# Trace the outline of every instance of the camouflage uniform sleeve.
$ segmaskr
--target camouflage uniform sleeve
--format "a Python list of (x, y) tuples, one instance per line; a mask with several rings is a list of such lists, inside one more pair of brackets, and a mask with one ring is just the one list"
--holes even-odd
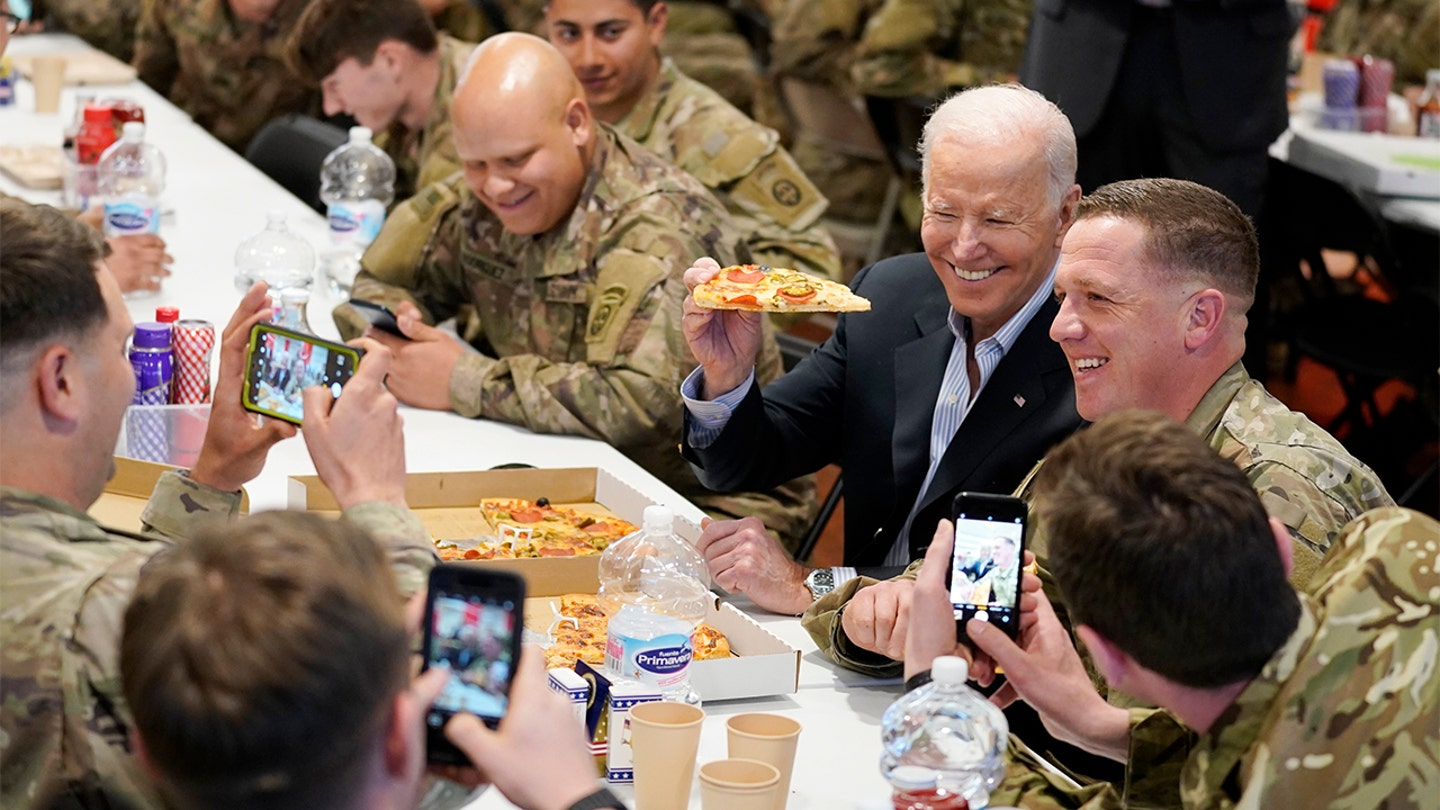
[[(393, 210), (387, 218), (379, 234), (362, 257), (362, 268), (353, 285), (351, 297), (385, 305), (393, 310), (401, 301), (410, 301), (419, 308), (426, 321), (433, 324), (451, 317), (465, 297), (460, 281), (458, 247), (461, 236), (460, 207), (463, 179), (454, 176), (446, 182), (429, 185)], [(368, 323), (347, 303), (341, 303), (331, 313), (343, 339), (350, 340), (362, 334)]]
[[(802, 616), (801, 623), (819, 649), (835, 662), (847, 668), (877, 677), (898, 677), (903, 669), (902, 663), (853, 645), (844, 632), (841, 620), (844, 609), (859, 590), (879, 582), (874, 578), (861, 576), (846, 582), (814, 603)], [(918, 573), (921, 561), (915, 561), (895, 579), (913, 580)]]
[(953, 63), (932, 53), (936, 44), (946, 42), (957, 36), (957, 20), (953, 3), (934, 0), (888, 0), (867, 23), (855, 52), (849, 75), (858, 93), (884, 97), (939, 96), (957, 80)]
[(1098, 782), (1077, 788), (1040, 763), (1041, 757), (1016, 736), (1011, 733), (1005, 756), (1005, 771), (1000, 783), (990, 792), (990, 806), (1007, 805), (1034, 810), (1115, 810), (1126, 806), (1110, 783)]
[(424, 526), (412, 511), (386, 502), (369, 502), (353, 506), (342, 513), (342, 518), (364, 529), (381, 544), (389, 557), (402, 594), (407, 597), (425, 588), (429, 572), (436, 562), (433, 542)]
[(166, 26), (165, 19), (166, 9), (171, 0), (144, 0), (136, 31), (135, 48), (133, 63), (139, 79), (161, 94), (167, 96), (179, 72), (178, 54), (174, 40)]
[(682, 407), (679, 395), (680, 364), (688, 355), (679, 325), (682, 300), (687, 294), (678, 257), (705, 255), (698, 241), (683, 237), (656, 212), (627, 217), (614, 231), (623, 235), (619, 245), (600, 250), (595, 289), (584, 327), (584, 360), (558, 363), (536, 354), (517, 354), (499, 360), (476, 353), (463, 354), (450, 379), (451, 406), (459, 413), (521, 425), (535, 432), (573, 434), (600, 439), (617, 446), (636, 446), (677, 430)]
[(1298, 590), (1305, 591), (1337, 534), (1352, 518), (1345, 506), (1326, 493), (1315, 480), (1285, 464), (1269, 461), (1262, 461), (1245, 471), (1249, 480), (1258, 493), (1268, 515), (1284, 523), (1294, 542), (1290, 580)]
[(192, 537), (198, 528), (208, 522), (218, 520), (225, 521), (234, 518), (238, 511), (241, 499), (240, 492), (224, 492), (194, 481), (185, 472), (169, 471), (161, 476), (142, 514), (142, 521), (146, 532), (170, 538)]

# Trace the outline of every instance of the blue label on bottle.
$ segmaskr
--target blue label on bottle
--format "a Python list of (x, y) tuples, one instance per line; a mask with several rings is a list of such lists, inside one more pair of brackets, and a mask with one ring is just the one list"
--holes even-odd
[(133, 197), (107, 203), (104, 208), (104, 215), (107, 233), (122, 235), (144, 233), (157, 233), (160, 214), (158, 206), (153, 200)]
[(657, 648), (636, 652), (635, 661), (639, 669), (659, 675), (665, 675), (683, 671), (690, 664), (693, 654), (692, 648), (687, 638), (687, 642), (679, 646)]
[(333, 232), (342, 233), (348, 233), (358, 230), (360, 224), (354, 216), (346, 209), (339, 206), (330, 206), (328, 216), (329, 227)]

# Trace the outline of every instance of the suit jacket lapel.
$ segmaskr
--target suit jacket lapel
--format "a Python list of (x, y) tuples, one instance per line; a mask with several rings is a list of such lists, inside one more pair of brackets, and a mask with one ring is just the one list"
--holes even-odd
[(1042, 374), (1064, 364), (1062, 359), (1058, 362), (1047, 349), (1053, 348), (1048, 332), (1056, 310), (1054, 301), (1048, 301), (1036, 313), (996, 369), (948, 446), (921, 505), (922, 509), (962, 484), (982, 460), (995, 451), (1024, 420), (1046, 400)]
[[(919, 336), (916, 340), (897, 346), (894, 352), (895, 372), (895, 422), (892, 447), (895, 482), (914, 481), (918, 487), (929, 465), (930, 434), (935, 404), (955, 338), (947, 326), (948, 302), (942, 298), (933, 305), (927, 306), (916, 312), (915, 321)], [(896, 491), (897, 509), (901, 504), (907, 512), (917, 493)]]

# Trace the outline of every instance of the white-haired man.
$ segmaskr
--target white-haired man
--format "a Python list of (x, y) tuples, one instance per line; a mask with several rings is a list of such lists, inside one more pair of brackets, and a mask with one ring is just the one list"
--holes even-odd
[[(949, 99), (931, 116), (922, 141), (925, 252), (885, 260), (857, 275), (854, 288), (872, 301), (872, 312), (841, 316), (834, 336), (796, 369), (760, 391), (751, 378), (761, 322), (753, 313), (708, 311), (685, 301), (684, 334), (701, 367), (685, 383), (687, 418), (685, 451), (707, 486), (720, 489), (749, 488), (835, 463), (842, 465), (845, 487), (845, 565), (896, 570), (924, 552), (938, 520), (949, 515), (953, 495), (962, 490), (1010, 493), (1045, 450), (1079, 426), (1068, 368), (1046, 333), (1056, 309), (1050, 295), (1061, 242), (1081, 193), (1073, 180), (1077, 156), (1070, 123), (1054, 105), (1027, 89), (1010, 84), (969, 90)], [(710, 522), (699, 542), (722, 588), (747, 593), (760, 607), (798, 614), (837, 583), (854, 597), (842, 623), (833, 611), (806, 619), (813, 636), (837, 661), (858, 669), (894, 664), (846, 638), (851, 620), (885, 613), (863, 603), (865, 578), (853, 579), (853, 568), (812, 570), (788, 558), (757, 520)], [(702, 258), (686, 274), (691, 287), (712, 277), (719, 268)], [(853, 628), (856, 636), (874, 632), (861, 624)]]

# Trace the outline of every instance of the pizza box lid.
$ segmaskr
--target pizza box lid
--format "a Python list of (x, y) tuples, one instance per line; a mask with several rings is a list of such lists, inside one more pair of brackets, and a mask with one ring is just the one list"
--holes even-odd
[[(435, 539), (448, 540), (474, 538), (489, 531), (477, 507), (482, 498), (548, 498), (552, 503), (611, 513), (639, 525), (645, 508), (655, 502), (605, 469), (593, 467), (576, 468), (533, 468), (406, 474), (406, 502)], [(455, 562), (492, 565), (543, 581), (547, 579), (597, 581), (599, 555), (577, 557)], [(340, 511), (333, 495), (317, 476), (290, 476), (288, 502), (291, 508), (335, 515)], [(677, 514), (674, 523), (675, 534), (693, 543), (699, 538), (701, 527)], [(548, 590), (551, 595), (575, 590)], [(535, 582), (530, 583), (532, 593), (538, 593)]]
[[(178, 467), (114, 456), (115, 472), (108, 482), (101, 496), (88, 511), (89, 515), (103, 525), (119, 529), (138, 532), (142, 530), (141, 517), (155, 486), (162, 474)], [(249, 507), (248, 494), (241, 488), (240, 514), (247, 514)]]

